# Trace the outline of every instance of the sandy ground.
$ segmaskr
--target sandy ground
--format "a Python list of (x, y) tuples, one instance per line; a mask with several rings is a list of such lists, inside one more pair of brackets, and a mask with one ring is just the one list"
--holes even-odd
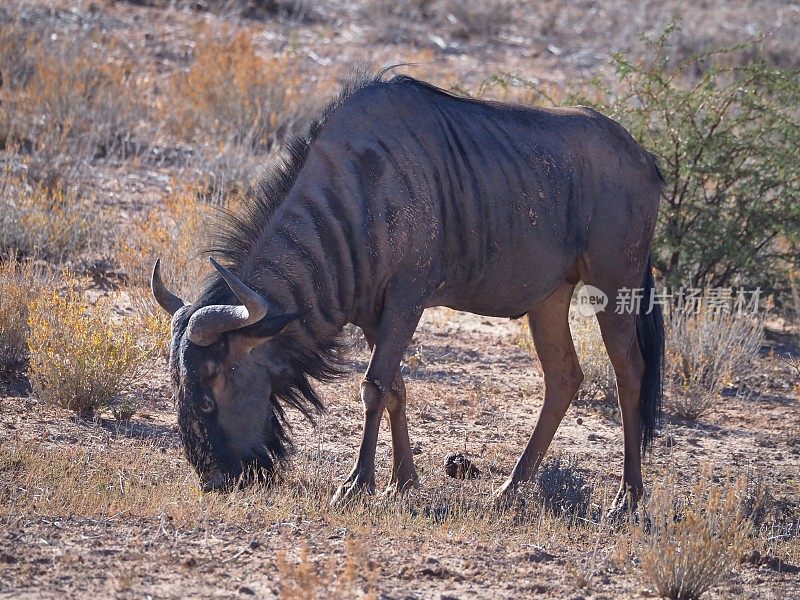
[[(21, 379), (0, 382), (0, 596), (12, 598), (111, 597), (129, 598), (244, 597), (518, 598), (523, 597), (596, 598), (652, 597), (654, 592), (624, 560), (626, 533), (591, 523), (569, 526), (567, 518), (541, 515), (529, 510), (488, 517), (491, 492), (504, 481), (533, 428), (542, 400), (543, 380), (517, 323), (439, 309), (428, 310), (406, 355), (410, 429), (421, 486), (405, 501), (382, 506), (371, 498), (365, 510), (330, 509), (325, 502), (349, 469), (356, 453), (361, 423), (358, 384), (368, 359), (365, 343), (354, 340), (351, 375), (322, 387), (328, 410), (313, 426), (293, 416), (297, 453), (285, 484), (224, 499), (196, 493), (196, 479), (180, 450), (166, 367), (157, 361), (137, 386), (145, 404), (130, 425), (77, 421), (67, 412), (41, 405)], [(308, 73), (310, 83), (339, 80), (349, 65), (367, 58), (371, 63), (416, 62), (416, 76), (473, 90), (492, 73), (512, 72), (537, 81), (558, 96), (576, 79), (605, 72), (609, 51), (637, 48), (639, 31), (659, 31), (679, 7), (686, 15), (682, 49), (688, 53), (709, 44), (732, 43), (770, 24), (777, 29), (770, 42), (786, 64), (796, 64), (799, 54), (784, 51), (794, 39), (800, 15), (795, 5), (770, 1), (754, 11), (751, 1), (642, 3), (634, 10), (593, 2), (552, 3), (514, 12), (494, 38), (459, 38), (448, 23), (401, 19), (366, 2), (325, 2), (304, 20), (248, 19), (257, 47), (266, 55), (294, 48), (298, 69)], [(679, 490), (686, 491), (706, 464), (721, 478), (728, 472), (761, 478), (768, 492), (768, 516), (759, 539), (770, 539), (771, 556), (745, 561), (708, 598), (800, 598), (800, 412), (791, 372), (779, 359), (797, 350), (796, 340), (773, 335), (763, 353), (756, 375), (737, 384), (756, 391), (750, 394), (728, 393), (697, 423), (667, 417), (644, 471), (647, 487), (676, 478)], [(217, 18), (202, 12), (161, 10), (124, 2), (51, 2), (31, 2), (33, 18), (55, 17), (58, 35), (70, 35), (91, 26), (124, 43), (160, 74), (188, 65), (189, 48), (199, 23)], [(570, 457), (595, 489), (593, 500), (599, 512), (616, 488), (622, 465), (622, 430), (613, 405), (573, 403), (558, 432), (550, 456)], [(103, 204), (117, 211), (119, 222), (161, 198), (171, 179), (189, 175), (192, 167), (131, 163), (98, 164), (80, 176)], [(458, 482), (444, 475), (446, 456), (464, 452), (482, 472), (478, 480)], [(386, 482), (390, 461), (389, 429), (384, 423), (378, 449), (379, 488)]]
[[(168, 510), (135, 518), (110, 515), (90, 517), (54, 502), (54, 512), (4, 511), (0, 524), (0, 593), (9, 597), (42, 597), (100, 595), (167, 597), (294, 596), (287, 582), (305, 577), (276, 563), (276, 553), (283, 551), (302, 564), (304, 546), (319, 573), (309, 597), (326, 596), (345, 575), (326, 568), (327, 560), (342, 561), (346, 539), (356, 531), (358, 569), (372, 569), (370, 578), (345, 588), (353, 593), (372, 592), (387, 598), (517, 597), (534, 594), (578, 598), (607, 598), (651, 595), (633, 574), (614, 565), (615, 533), (575, 529), (568, 531), (544, 527), (536, 534), (536, 519), (501, 530), (469, 533), (428, 521), (423, 526), (395, 527), (387, 537), (375, 523), (354, 523), (352, 518), (334, 511), (291, 512), (292, 517), (259, 522), (198, 517), (195, 526), (176, 525)], [(476, 502), (487, 502), (491, 488), (500, 484), (532, 429), (541, 400), (542, 378), (526, 350), (518, 346), (520, 328), (510, 321), (483, 318), (444, 309), (428, 310), (408, 353), (407, 363), (415, 367), (408, 377), (412, 441), (421, 478), (420, 496), (458, 492)], [(767, 483), (773, 510), (780, 511), (785, 526), (800, 516), (800, 416), (797, 399), (776, 394), (752, 399), (724, 399), (701, 424), (669, 420), (644, 470), (648, 485), (674, 474), (687, 486), (706, 462), (719, 471), (759, 471)], [(101, 448), (102, 453), (125, 452), (134, 447), (161, 454), (156, 463), (192, 486), (194, 478), (182, 457), (167, 396), (165, 371), (156, 369), (151, 403), (130, 427), (116, 430), (112, 423), (82, 424), (55, 410), (41, 409), (33, 398), (7, 397), (0, 402), (1, 444), (68, 450), (73, 446)], [(354, 376), (323, 387), (329, 410), (314, 429), (298, 421), (295, 437), (300, 454), (325, 457), (324, 485), (331, 491), (354, 459), (361, 414), (356, 395), (359, 372), (366, 366), (366, 350), (354, 349)], [(621, 428), (609, 411), (572, 406), (559, 431), (552, 452), (573, 455), (597, 485), (597, 501), (610, 492), (619, 474), (622, 459)], [(712, 597), (792, 597), (800, 592), (800, 574), (794, 562), (780, 564), (744, 565)], [(461, 450), (483, 471), (481, 479), (459, 483), (444, 476), (445, 456)], [(386, 481), (391, 456), (387, 427), (383, 428), (378, 453), (378, 480)], [(591, 583), (583, 590), (578, 585), (581, 566), (592, 571)], [(5, 498), (12, 495), (7, 478), (2, 487)]]

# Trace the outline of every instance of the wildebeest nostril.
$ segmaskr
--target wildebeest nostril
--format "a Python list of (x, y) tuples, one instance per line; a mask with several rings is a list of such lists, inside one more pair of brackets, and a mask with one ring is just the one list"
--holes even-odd
[(214, 412), (215, 408), (215, 404), (213, 400), (208, 396), (204, 396), (200, 404), (200, 410), (204, 413), (209, 414)]
[(222, 472), (217, 470), (210, 473), (211, 474), (206, 475), (201, 478), (201, 490), (205, 493), (215, 491), (223, 491), (228, 488), (229, 480)]

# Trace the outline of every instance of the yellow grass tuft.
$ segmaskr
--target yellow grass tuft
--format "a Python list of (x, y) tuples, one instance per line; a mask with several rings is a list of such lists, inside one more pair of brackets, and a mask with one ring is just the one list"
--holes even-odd
[(29, 375), (34, 392), (39, 399), (74, 411), (83, 417), (91, 417), (99, 410), (121, 400), (121, 395), (128, 390), (143, 364), (145, 355), (137, 346), (135, 334), (126, 319), (115, 323), (112, 310), (107, 303), (100, 301), (90, 308), (74, 290), (64, 293), (43, 294), (31, 301), (28, 312)]
[(16, 369), (24, 363), (28, 354), (26, 341), (28, 330), (28, 304), (30, 299), (53, 285), (49, 271), (29, 261), (18, 262), (14, 254), (6, 260), (0, 263), (0, 372)]
[(708, 467), (685, 499), (676, 497), (676, 483), (673, 477), (666, 485), (656, 486), (651, 496), (645, 503), (646, 517), (633, 533), (642, 576), (660, 595), (676, 600), (694, 600), (711, 588), (725, 580), (744, 554), (752, 529), (742, 499), (747, 489), (747, 481), (743, 478), (736, 479), (724, 478), (721, 483), (716, 481)]
[[(359, 537), (353, 536), (345, 539), (344, 565), (339, 565), (334, 555), (327, 560), (315, 562), (306, 544), (301, 545), (298, 558), (296, 562), (289, 558), (286, 551), (281, 550), (276, 553), (275, 559), (281, 585), (281, 597), (302, 600), (313, 600), (320, 597), (348, 599), (353, 597), (356, 590), (360, 589), (367, 599), (378, 597), (378, 585), (381, 575), (380, 566), (370, 559), (368, 553)], [(368, 533), (362, 530), (361, 535), (366, 537)]]
[(87, 202), (81, 199), (75, 191), (61, 187), (51, 188), (39, 183), (30, 183), (21, 176), (13, 173), (9, 165), (0, 172), (0, 254), (16, 253), (21, 256), (33, 256), (57, 262), (75, 258), (82, 252), (99, 245), (99, 239), (107, 217), (103, 209), (94, 208), (90, 212)]

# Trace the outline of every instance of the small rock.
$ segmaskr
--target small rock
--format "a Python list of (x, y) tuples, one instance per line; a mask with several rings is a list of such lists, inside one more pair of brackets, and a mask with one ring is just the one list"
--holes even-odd
[(480, 471), (468, 458), (461, 453), (455, 453), (447, 456), (445, 467), (446, 474), (450, 477), (458, 479), (474, 479), (480, 477)]
[(766, 568), (777, 571), (781, 571), (784, 570), (785, 566), (782, 560), (773, 554), (761, 554), (758, 550), (754, 549), (750, 554), (743, 558), (742, 562), (747, 563), (760, 568)]
[(577, 417), (576, 420), (577, 425), (582, 425), (583, 423), (583, 419), (581, 417)]
[(248, 595), (255, 595), (255, 591), (251, 588), (246, 586), (242, 586), (238, 588), (238, 592), (241, 594)]
[(250, 549), (254, 550), (260, 547), (260, 545), (261, 545), (259, 541), (255, 539), (253, 539), (250, 543), (249, 545)]
[(750, 554), (743, 558), (742, 562), (754, 565), (759, 565), (761, 561), (762, 557), (761, 553), (757, 549), (753, 549)]
[(537, 547), (534, 551), (529, 554), (527, 558), (530, 562), (536, 563), (547, 562), (553, 560), (555, 556), (547, 552), (542, 549)]

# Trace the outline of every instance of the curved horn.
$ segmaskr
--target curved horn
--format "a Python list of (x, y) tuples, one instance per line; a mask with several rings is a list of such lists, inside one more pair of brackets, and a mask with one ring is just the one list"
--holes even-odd
[(232, 330), (239, 329), (260, 321), (268, 313), (268, 304), (266, 299), (243, 283), (238, 277), (222, 266), (211, 257), (210, 261), (243, 305), (236, 306), (230, 305), (214, 305), (203, 307), (193, 314), (187, 326), (187, 334), (190, 341), (198, 346), (207, 346), (215, 342), (221, 334)]
[(155, 261), (152, 272), (150, 285), (152, 293), (158, 304), (167, 312), (172, 315), (186, 304), (182, 299), (171, 292), (165, 286), (161, 277), (160, 264), (160, 258)]

